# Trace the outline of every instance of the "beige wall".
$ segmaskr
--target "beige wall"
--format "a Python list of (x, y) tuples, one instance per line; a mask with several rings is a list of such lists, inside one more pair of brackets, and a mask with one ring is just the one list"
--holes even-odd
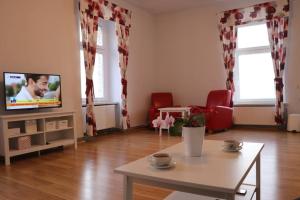
[[(80, 113), (79, 109), (81, 105), (78, 81), (80, 79), (79, 70), (79, 60), (77, 36), (76, 19), (74, 11), (74, 5), (72, 0), (65, 1), (57, 0), (46, 1), (32, 0), (23, 1), (13, 0), (0, 2), (0, 22), (1, 26), (0, 37), (0, 74), (4, 71), (47, 73), (61, 74), (62, 78), (62, 86), (63, 108), (54, 110), (76, 110), (78, 118), (77, 121), (80, 122), (79, 117)], [(1, 89), (1, 102), (3, 99)], [(0, 79), (2, 83), (2, 75), (0, 75)], [(8, 113), (20, 113), (22, 112), (10, 112)], [(3, 110), (3, 105), (0, 109)]]
[(172, 92), (174, 96), (174, 100), (176, 104), (187, 105), (191, 104), (204, 105), (206, 101), (207, 93), (212, 89), (220, 89), (225, 88), (225, 71), (222, 66), (222, 61), (220, 56), (218, 36), (215, 15), (215, 10), (211, 8), (205, 9), (195, 9), (158, 16), (156, 20), (157, 24), (156, 37), (157, 35), (156, 56), (156, 91), (168, 91)]
[[(28, 0), (24, 1), (14, 0), (8, 1), (0, 1), (0, 22), (1, 26), (0, 37), (0, 74), (4, 71), (12, 71), (61, 74), (62, 80), (63, 109), (53, 109), (55, 110), (74, 110), (77, 112), (79, 128), (81, 131), (81, 113), (80, 84), (79, 51), (77, 19), (77, 12), (75, 4), (73, 0)], [(115, 2), (133, 11), (130, 45), (130, 53), (128, 73), (128, 106), (131, 117), (131, 121), (133, 126), (141, 125), (146, 123), (146, 115), (149, 103), (149, 94), (152, 90), (153, 84), (153, 75), (154, 71), (153, 66), (154, 59), (153, 55), (154, 49), (154, 18), (146, 12), (140, 9), (130, 6), (121, 0)], [(2, 105), (0, 113), (4, 113)], [(1, 91), (1, 101), (4, 99)], [(2, 75), (0, 75), (0, 80), (2, 83)], [(78, 134), (82, 137), (82, 132)]]
[[(218, 37), (217, 20), (216, 13), (228, 9), (243, 7), (250, 5), (243, 3), (231, 5), (227, 4), (223, 7), (215, 7), (195, 8), (179, 12), (163, 14), (156, 17), (157, 28), (156, 37), (157, 44), (156, 49), (156, 91), (168, 91), (173, 92), (176, 104), (187, 105), (194, 104), (205, 105), (207, 95), (210, 90), (224, 88), (226, 76), (221, 57), (221, 48)], [(299, 44), (300, 34), (300, 14), (295, 11), (300, 11), (300, 1), (294, 1), (292, 4), (293, 10), (291, 20), (290, 39), (288, 49), (289, 53), (286, 85), (288, 93), (289, 112), (300, 112), (300, 78), (298, 78), (300, 73), (300, 57), (296, 55), (300, 50)], [(243, 120), (248, 117), (252, 124), (272, 124), (273, 115), (269, 108), (265, 108), (266, 113), (262, 112), (262, 108), (249, 107), (235, 111), (235, 118), (238, 122), (249, 123)], [(256, 117), (260, 113), (265, 113), (267, 121)], [(257, 3), (264, 1), (255, 1)]]

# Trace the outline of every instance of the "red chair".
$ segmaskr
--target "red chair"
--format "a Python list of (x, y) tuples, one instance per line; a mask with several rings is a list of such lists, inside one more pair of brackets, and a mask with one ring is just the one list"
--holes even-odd
[(228, 90), (216, 90), (209, 92), (207, 99), (206, 107), (198, 106), (191, 106), (191, 112), (192, 114), (201, 113), (205, 113), (206, 119), (206, 130), (210, 132), (215, 131), (228, 129), (228, 128), (232, 127), (233, 121), (233, 109), (231, 106), (232, 93)]
[[(151, 106), (149, 110), (149, 121), (150, 127), (154, 128), (153, 127), (152, 121), (158, 117), (160, 113), (159, 108), (170, 107), (175, 107), (173, 104), (173, 98), (172, 93), (152, 93), (151, 98)], [(180, 116), (181, 113), (172, 113), (171, 115), (174, 117)], [(164, 115), (163, 118), (165, 117)]]

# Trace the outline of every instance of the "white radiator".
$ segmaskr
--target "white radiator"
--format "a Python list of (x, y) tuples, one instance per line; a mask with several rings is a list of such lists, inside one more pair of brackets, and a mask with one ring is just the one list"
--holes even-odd
[[(116, 122), (116, 105), (97, 105), (94, 107), (94, 111), (96, 120), (96, 128), (97, 130), (101, 130), (110, 128), (114, 128), (117, 127)], [(83, 132), (86, 132), (86, 107), (82, 107), (82, 112), (83, 128)]]

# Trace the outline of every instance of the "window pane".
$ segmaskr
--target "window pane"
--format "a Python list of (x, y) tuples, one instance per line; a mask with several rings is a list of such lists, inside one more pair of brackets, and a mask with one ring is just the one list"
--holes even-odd
[(83, 50), (80, 50), (80, 65), (81, 81), (81, 96), (82, 98), (86, 98), (85, 92), (86, 90), (86, 79), (85, 72), (84, 59)]
[(266, 24), (258, 24), (260, 25), (255, 25), (240, 27), (238, 29), (238, 48), (245, 48), (263, 46), (269, 46), (269, 44), (268, 33)]
[(240, 100), (251, 99), (255, 100), (264, 99), (275, 99), (274, 76), (273, 65), (272, 60), (271, 53), (258, 53), (256, 54), (240, 55), (238, 59), (239, 65), (239, 69), (240, 91)]
[(103, 46), (103, 35), (102, 26), (100, 26), (98, 27), (97, 40), (97, 46)]
[(97, 53), (96, 56), (95, 65), (93, 75), (94, 88), (95, 98), (103, 98), (104, 96), (104, 92), (103, 69), (103, 55), (99, 53)]
[[(104, 98), (104, 94), (103, 67), (103, 55), (97, 52), (96, 57), (94, 71), (93, 76), (94, 88), (95, 98)], [(86, 91), (86, 85), (85, 68), (84, 63), (83, 50), (80, 50), (81, 69), (81, 96), (82, 98), (86, 98), (85, 89)]]

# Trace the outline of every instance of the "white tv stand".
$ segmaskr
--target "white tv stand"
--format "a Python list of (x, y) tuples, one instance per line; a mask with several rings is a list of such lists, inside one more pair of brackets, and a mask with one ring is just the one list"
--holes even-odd
[[(10, 158), (19, 155), (34, 152), (39, 152), (43, 150), (66, 145), (74, 145), (75, 150), (77, 147), (77, 131), (74, 112), (42, 112), (40, 113), (25, 114), (3, 115), (0, 116), (0, 155), (5, 156), (5, 165), (10, 165)], [(17, 141), (19, 137), (23, 137), (24, 136), (29, 136), (31, 140), (31, 146), (28, 148), (19, 150), (15, 148), (13, 144)], [(67, 126), (62, 128), (46, 129), (46, 123), (50, 121), (58, 121), (60, 120), (67, 120)], [(36, 120), (37, 130), (33, 132), (26, 132), (25, 125), (25, 120)], [(9, 133), (9, 129), (13, 128), (20, 128), (20, 133), (13, 134)]]

